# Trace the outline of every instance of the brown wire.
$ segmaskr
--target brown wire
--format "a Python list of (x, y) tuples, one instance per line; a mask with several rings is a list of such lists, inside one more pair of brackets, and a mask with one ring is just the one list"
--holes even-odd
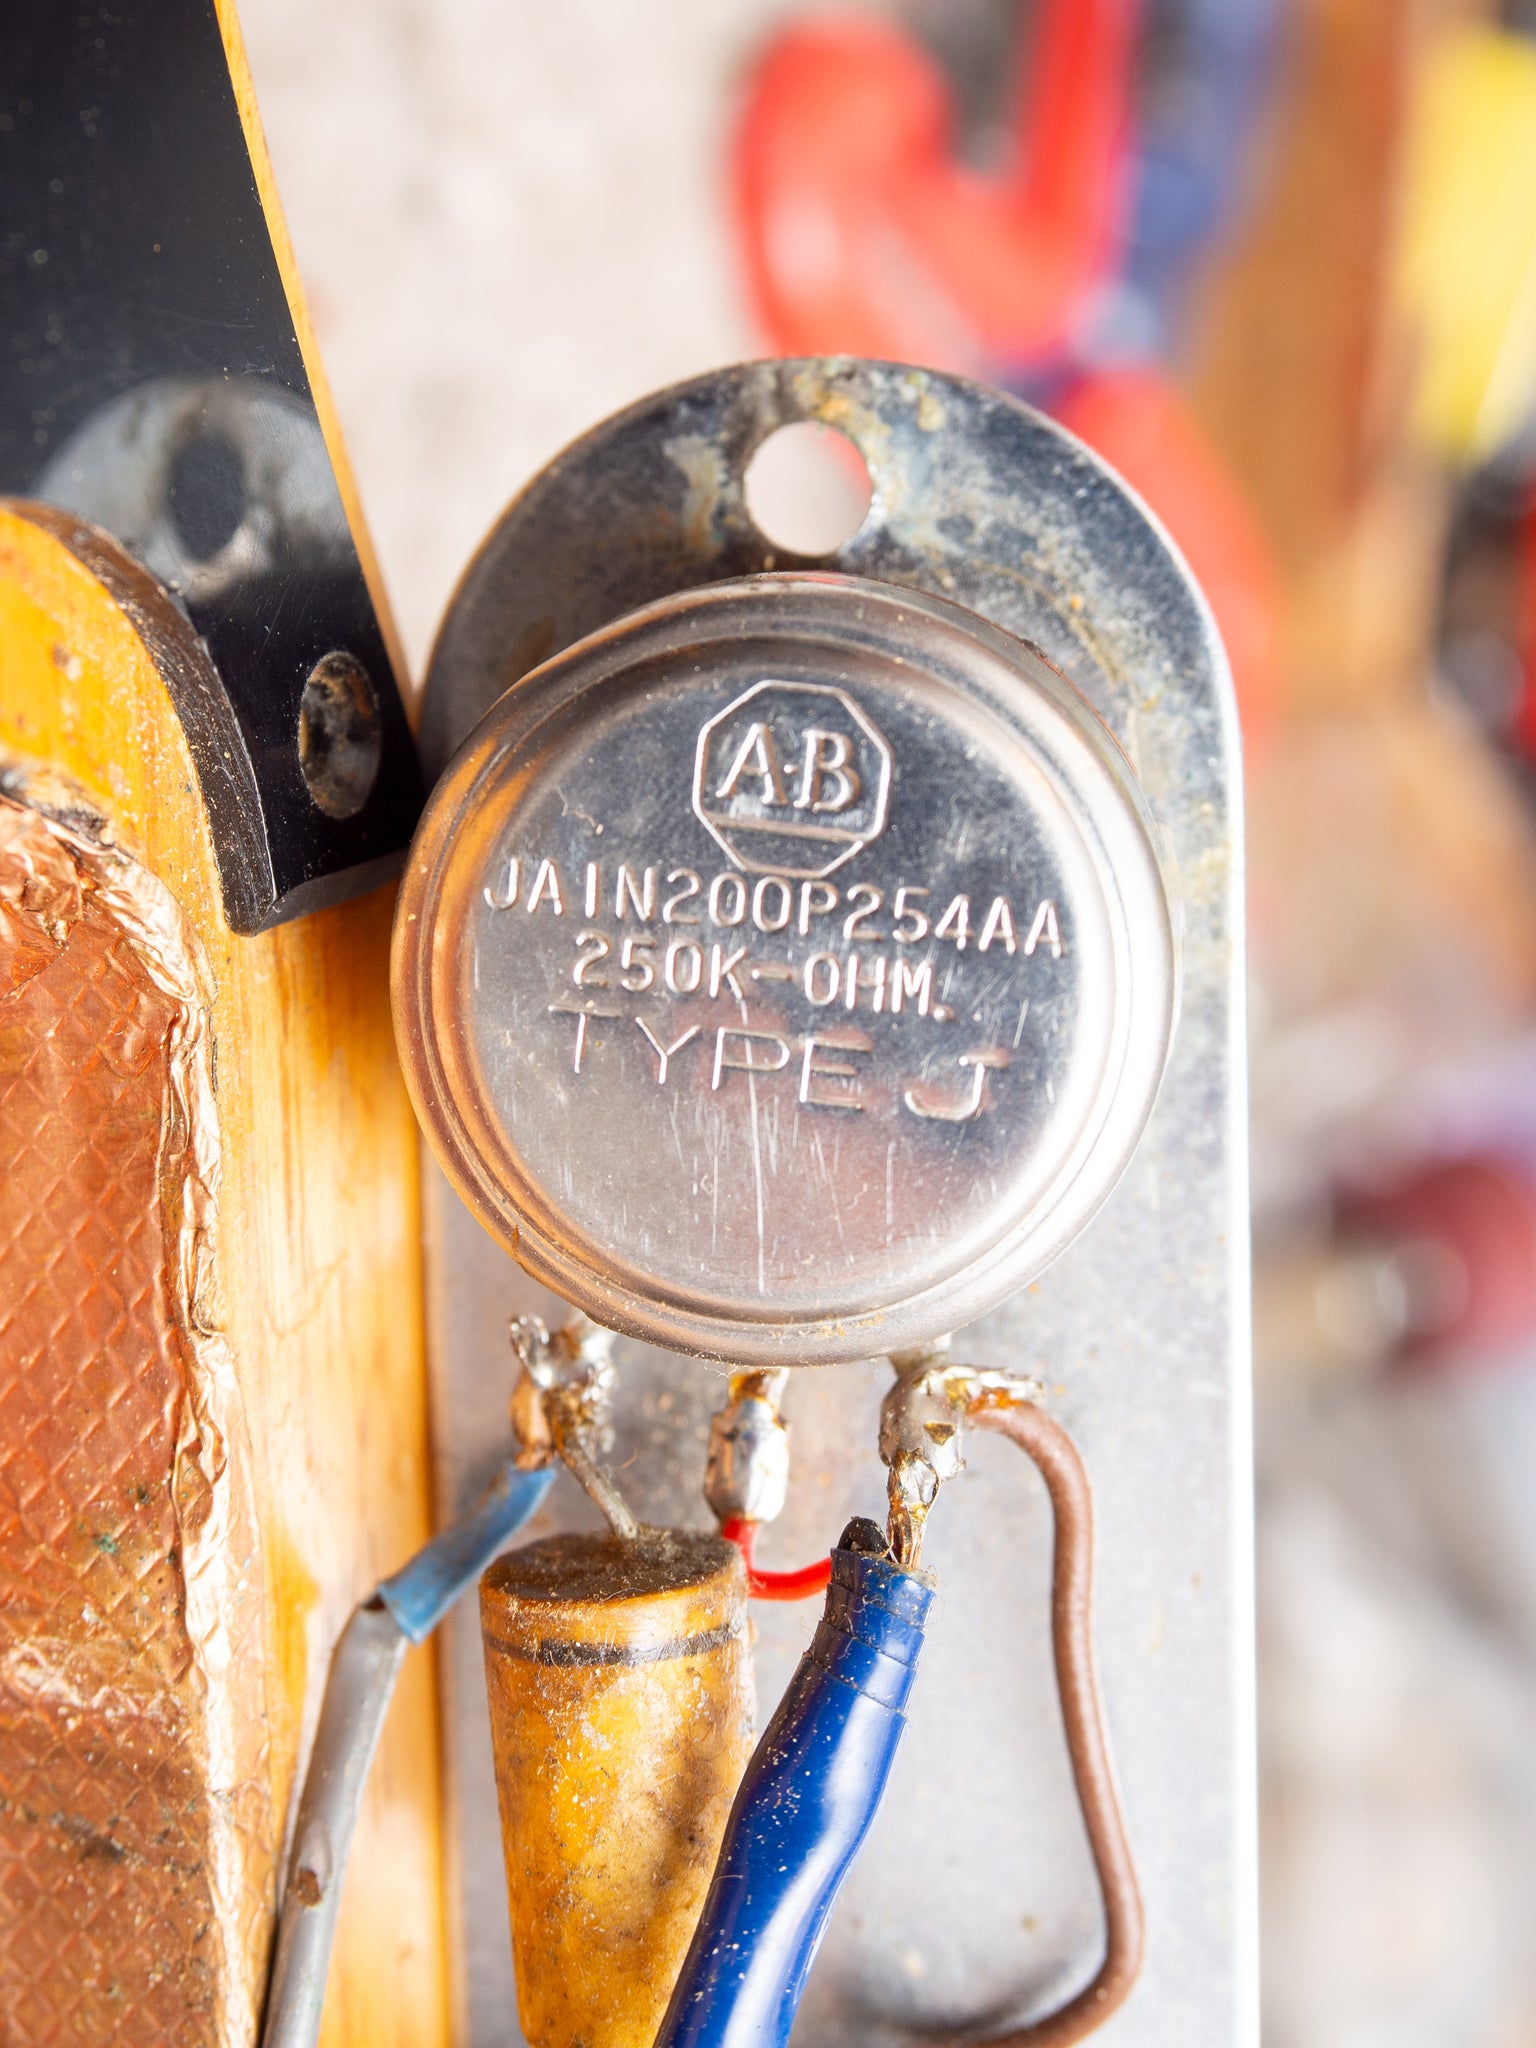
[(1116, 1788), (1098, 1689), (1092, 1638), (1093, 1509), (1091, 1485), (1080, 1454), (1067, 1432), (1034, 1403), (982, 1395), (970, 1411), (972, 1422), (1008, 1437), (1034, 1461), (1046, 1484), (1054, 1513), (1052, 1640), (1058, 1690), (1077, 1793), (1098, 1876), (1106, 1925), (1104, 1960), (1091, 1981), (1060, 2008), (1017, 2030), (974, 2044), (969, 2048), (1070, 2048), (1095, 2030), (1126, 2001), (1139, 1973), (1144, 1954), (1144, 1916), (1139, 1886)]

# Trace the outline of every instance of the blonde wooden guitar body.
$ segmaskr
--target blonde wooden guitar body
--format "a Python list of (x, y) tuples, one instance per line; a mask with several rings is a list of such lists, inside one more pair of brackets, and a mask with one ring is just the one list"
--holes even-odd
[[(258, 2025), (289, 1801), (334, 1637), (351, 1605), (430, 1533), (415, 1130), (395, 1064), (386, 987), (391, 888), (247, 938), (231, 932), (183, 713), (208, 679), (206, 654), (154, 581), (103, 536), (60, 512), (0, 504), (0, 1292), (0, 1897), (0, 2035), (13, 2042), (250, 2044)], [(429, 1656), (408, 1662), (369, 1789), (345, 1894), (324, 2038), (331, 2046), (440, 2043), (446, 2030), (435, 1707)]]

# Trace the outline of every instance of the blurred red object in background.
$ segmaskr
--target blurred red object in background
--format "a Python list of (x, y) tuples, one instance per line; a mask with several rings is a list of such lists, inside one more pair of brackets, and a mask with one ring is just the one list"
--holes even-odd
[(1128, 92), (1137, 8), (1130, 0), (1054, 0), (1042, 10), (1027, 76), (1016, 93), (1011, 160), (998, 176), (981, 175), (955, 159), (953, 95), (938, 65), (912, 38), (885, 22), (848, 15), (793, 25), (774, 40), (749, 80), (735, 145), (737, 223), (753, 299), (761, 325), (784, 353), (854, 353), (894, 358), (970, 374), (1030, 364), (1062, 351), (1083, 298), (1114, 265), (1126, 199)]
[(1431, 1252), (1457, 1273), (1456, 1286), (1435, 1288), (1436, 1306), (1406, 1337), (1399, 1355), (1403, 1363), (1421, 1368), (1460, 1370), (1529, 1356), (1536, 1333), (1536, 1179), (1522, 1164), (1492, 1156), (1471, 1156), (1432, 1164), (1394, 1187), (1343, 1202), (1340, 1217), (1343, 1233), (1398, 1247), (1400, 1253)]

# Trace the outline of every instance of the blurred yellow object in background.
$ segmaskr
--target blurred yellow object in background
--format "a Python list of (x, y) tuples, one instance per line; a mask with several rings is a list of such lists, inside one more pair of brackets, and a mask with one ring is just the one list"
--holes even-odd
[(1485, 460), (1513, 437), (1536, 407), (1536, 40), (1505, 30), (1478, 28), (1456, 31), (1439, 44), (1427, 61), (1409, 141), (1401, 284), (1422, 350), (1413, 407), (1414, 430), (1437, 452), (1467, 464)]

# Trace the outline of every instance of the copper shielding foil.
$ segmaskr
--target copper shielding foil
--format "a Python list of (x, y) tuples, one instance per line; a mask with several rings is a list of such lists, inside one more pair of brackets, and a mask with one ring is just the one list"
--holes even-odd
[(218, 1146), (205, 997), (192, 936), (168, 891), (77, 812), (44, 811), (16, 794), (0, 795), (0, 2039), (9, 2044), (248, 2044), (254, 2034), (273, 1873), (262, 1677), (262, 1582), (237, 1383), (213, 1310)]

